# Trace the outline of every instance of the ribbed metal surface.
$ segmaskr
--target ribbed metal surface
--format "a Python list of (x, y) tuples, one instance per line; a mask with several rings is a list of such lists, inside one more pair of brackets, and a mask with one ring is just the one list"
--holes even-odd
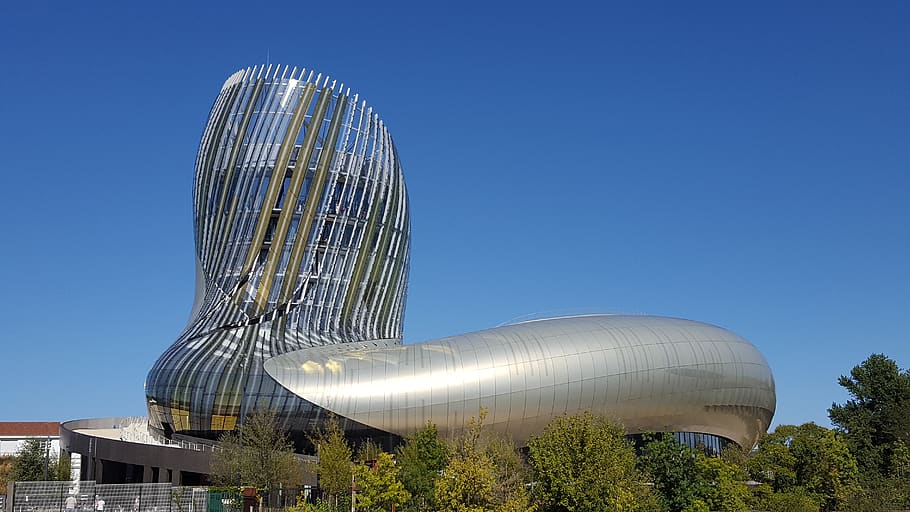
[(646, 316), (594, 315), (527, 322), (417, 344), (359, 348), (355, 345), (305, 349), (269, 359), (264, 369), (280, 383), (309, 402), (370, 427), (403, 435), (423, 427), (430, 419), (444, 432), (462, 427), (466, 419), (477, 415), (482, 406), (488, 409), (488, 424), (522, 442), (560, 414), (592, 411), (614, 417), (624, 424), (629, 432), (698, 432), (716, 435), (750, 448), (769, 425), (775, 409), (774, 380), (766, 361), (752, 344), (728, 331), (715, 326), (681, 319)]
[(197, 293), (190, 320), (177, 341), (159, 358), (145, 381), (152, 426), (166, 430), (205, 432), (234, 429), (243, 403), (246, 414), (256, 405), (277, 410), (288, 428), (306, 424), (307, 416), (320, 413), (272, 381), (262, 370), (263, 359), (304, 347), (365, 340), (401, 338), (409, 255), (408, 203), (401, 168), (390, 134), (375, 112), (343, 85), (311, 71), (272, 65), (242, 70), (228, 78), (214, 104), (199, 147), (194, 188), (194, 219), (197, 266)]

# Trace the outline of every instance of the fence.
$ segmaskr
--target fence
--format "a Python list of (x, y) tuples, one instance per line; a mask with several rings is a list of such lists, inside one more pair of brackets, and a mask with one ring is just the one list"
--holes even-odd
[(207, 512), (208, 502), (208, 492), (207, 488), (178, 487), (168, 483), (124, 484), (96, 484), (93, 480), (80, 482), (18, 482), (14, 484), (11, 506), (7, 506), (8, 512)]

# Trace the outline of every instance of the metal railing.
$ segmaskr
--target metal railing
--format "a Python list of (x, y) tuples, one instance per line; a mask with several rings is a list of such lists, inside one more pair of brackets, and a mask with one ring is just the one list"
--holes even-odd
[(220, 447), (215, 444), (211, 444), (199, 442), (191, 442), (183, 440), (172, 440), (151, 432), (148, 428), (148, 417), (135, 416), (122, 418), (120, 423), (112, 426), (120, 432), (120, 440), (127, 442), (166, 446), (196, 451), (208, 451), (213, 452), (220, 451)]

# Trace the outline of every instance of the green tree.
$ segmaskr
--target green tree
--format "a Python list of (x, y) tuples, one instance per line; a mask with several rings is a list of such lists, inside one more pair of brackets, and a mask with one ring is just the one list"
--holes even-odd
[(49, 451), (46, 445), (47, 441), (40, 439), (28, 439), (16, 454), (9, 477), (13, 481), (27, 481), (58, 480), (58, 455)]
[(210, 471), (212, 481), (218, 485), (250, 485), (265, 489), (270, 489), (285, 486), (299, 486), (303, 480), (303, 469), (286, 434), (278, 426), (275, 414), (267, 409), (260, 409), (248, 417), (238, 430), (225, 433), (221, 437), (219, 443), (221, 450), (215, 452), (211, 460)]
[(755, 498), (751, 508), (754, 510), (759, 510), (771, 512), (818, 512), (820, 508), (820, 498), (816, 495), (807, 492), (800, 488), (794, 488), (790, 490), (782, 492), (775, 492), (767, 485), (763, 485), (755, 490)]
[(782, 425), (760, 439), (757, 453), (749, 460), (749, 469), (753, 479), (768, 483), (778, 492), (804, 492), (810, 495), (817, 495), (824, 510), (833, 510), (856, 490), (857, 466), (846, 444), (833, 431), (810, 422), (799, 426)]
[(70, 480), (72, 471), (71, 466), (71, 457), (69, 453), (63, 452), (57, 458), (54, 468), (54, 472), (55, 474), (54, 479), (60, 481), (66, 481)]
[(470, 419), (466, 429), (452, 440), (450, 447), (451, 456), (442, 474), (435, 482), (434, 495), (437, 510), (456, 512), (529, 512), (535, 510), (524, 487), (524, 472), (514, 443), (484, 427), (487, 410), (481, 409), (479, 417)]
[(491, 498), (495, 484), (494, 468), (491, 460), (482, 453), (473, 453), (465, 455), (460, 454), (452, 457), (440, 478), (435, 481), (435, 501), (440, 512), (484, 512), (494, 510), (495, 506)]
[(852, 369), (849, 376), (841, 376), (838, 382), (852, 396), (842, 406), (834, 402), (828, 412), (833, 425), (844, 434), (848, 447), (865, 475), (872, 480), (888, 474), (893, 465), (891, 459), (899, 441), (910, 444), (910, 372), (901, 370), (894, 361), (882, 354), (874, 354)]
[(680, 512), (690, 506), (698, 496), (701, 483), (696, 458), (694, 451), (677, 441), (672, 434), (666, 433), (659, 437), (645, 436), (646, 443), (639, 461), (640, 467), (651, 479), (654, 486), (671, 512)]
[(701, 501), (712, 511), (738, 512), (746, 509), (750, 496), (749, 491), (744, 482), (744, 474), (740, 468), (720, 458), (707, 457), (699, 452), (696, 456), (696, 464), (699, 482), (697, 496), (697, 500)]
[(406, 488), (412, 496), (411, 507), (416, 510), (424, 510), (432, 505), (436, 480), (449, 461), (449, 448), (439, 437), (437, 428), (435, 424), (429, 422), (424, 428), (413, 433), (406, 438), (404, 444), (397, 449), (397, 460), (399, 468), (399, 477)]
[(355, 501), (357, 510), (361, 510), (369, 512), (379, 512), (391, 510), (392, 507), (399, 507), (410, 499), (410, 494), (398, 478), (398, 469), (391, 455), (380, 451), (376, 456), (372, 465), (360, 464), (354, 468), (354, 478), (357, 491)]
[(540, 436), (532, 437), (529, 442), (529, 461), (534, 471), (535, 481), (534, 494), (545, 510), (590, 512), (606, 510), (626, 511), (635, 509), (648, 491), (636, 466), (634, 449), (625, 436), (623, 427), (603, 417), (586, 412), (579, 415), (557, 417), (549, 423)]
[(318, 463), (316, 465), (316, 472), (319, 478), (319, 485), (329, 496), (329, 500), (333, 505), (337, 506), (340, 498), (347, 495), (351, 488), (353, 471), (352, 460), (353, 453), (336, 419), (332, 418), (325, 424), (325, 429), (315, 434), (311, 441), (317, 448)]
[(659, 437), (646, 437), (647, 441), (639, 464), (651, 478), (655, 488), (659, 492), (668, 508), (673, 512), (706, 510), (715, 511), (744, 511), (751, 500), (749, 489), (745, 484), (745, 473), (742, 467), (731, 461), (742, 460), (742, 455), (732, 451), (725, 457), (709, 457), (680, 443), (668, 432)]
[(358, 446), (355, 459), (359, 464), (365, 464), (377, 460), (379, 456), (383, 451), (379, 445), (370, 439), (367, 439)]

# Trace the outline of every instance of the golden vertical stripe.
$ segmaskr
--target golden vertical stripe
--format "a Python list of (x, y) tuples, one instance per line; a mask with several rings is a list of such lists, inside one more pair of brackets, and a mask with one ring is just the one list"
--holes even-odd
[[(290, 157), (315, 91), (315, 86), (311, 84), (306, 84), (284, 136), (275, 165), (272, 170), (266, 195), (261, 206), (260, 213), (243, 268), (240, 275), (245, 276), (250, 270), (262, 246), (268, 225), (280, 188), (284, 181)], [(238, 302), (242, 299), (243, 295), (241, 287), (236, 298)], [(232, 206), (231, 221), (236, 208), (236, 199)], [(296, 169), (300, 169), (301, 158), (298, 157)], [(307, 163), (304, 162), (304, 174)], [(223, 236), (227, 236), (228, 229)], [(299, 172), (294, 172), (295, 177)], [(286, 200), (284, 204), (290, 204)]]
[(368, 216), (369, 220), (365, 228), (353, 274), (351, 278), (345, 300), (341, 323), (345, 325), (352, 311), (366, 266), (367, 261), (371, 252), (371, 247), (373, 239), (373, 235), (380, 216), (382, 212), (376, 212), (374, 216), (374, 211), (386, 192), (386, 185), (383, 181), (379, 183), (380, 190), (376, 192), (374, 199), (369, 206)]
[(339, 95), (335, 105), (333, 116), (329, 126), (328, 135), (324, 144), (313, 182), (310, 188), (304, 212), (299, 225), (290, 257), (287, 266), (279, 297), (277, 303), (284, 303), (289, 301), (294, 290), (299, 269), (319, 201), (321, 197), (329, 167), (335, 151), (336, 140), (342, 124), (347, 105), (347, 97)]
[[(404, 258), (401, 250), (399, 250), (394, 263), (394, 271), (386, 289), (393, 292), (400, 290), (402, 286), (399, 286), (400, 275), (403, 268)], [(379, 316), (379, 320), (381, 332), (385, 332), (386, 325), (391, 312), (390, 310), (398, 295), (392, 292), (392, 295), (385, 297), (385, 301)]]
[[(266, 196), (261, 207), (265, 208), (270, 196), (273, 204), (277, 200), (273, 196), (277, 194), (284, 179), (284, 175), (302, 123), (312, 98), (315, 87), (310, 84), (306, 84), (288, 124), (270, 177), (275, 177), (278, 169), (285, 169), (279, 179), (274, 180), (270, 179)], [(218, 246), (220, 252), (219, 257), (219, 263), (224, 254), (234, 218), (242, 195), (235, 193), (232, 199), (225, 228), (221, 236), (221, 240)], [(260, 216), (257, 220), (257, 230), (260, 223), (264, 221), (263, 231), (267, 228), (268, 222), (271, 215), (272, 207), (268, 207), (268, 215), (263, 215), (264, 210), (260, 210)]]
[[(386, 290), (394, 290), (400, 288), (395, 286), (399, 279), (400, 273), (403, 267), (403, 260), (402, 251), (404, 248), (404, 241), (399, 237), (399, 242), (398, 249), (393, 257), (394, 258), (391, 279), (387, 282)], [(388, 318), (390, 308), (395, 298), (386, 296), (379, 317), (380, 322), (383, 327), (383, 331)], [(391, 223), (391, 227), (397, 227), (402, 225), (404, 212), (400, 214), (396, 211), (395, 222)], [(404, 193), (401, 187), (397, 187), (396, 194), (396, 203), (397, 205), (398, 194)]]
[(368, 282), (368, 289), (370, 293), (370, 300), (376, 295), (376, 282), (384, 265), (388, 248), (391, 232), (394, 226), (394, 222), (397, 218), (397, 214), (399, 194), (399, 180), (395, 179), (394, 171), (390, 171), (390, 179), (393, 183), (389, 199), (387, 201), (387, 213), (383, 228), (380, 242), (378, 246)]
[[(331, 89), (325, 87), (320, 93), (319, 99), (310, 120), (310, 125), (307, 129), (286, 196), (275, 230), (270, 249), (268, 253), (255, 299), (253, 314), (257, 315), (261, 313), (267, 301), (272, 282), (280, 259), (282, 250), (307, 172), (309, 163), (332, 93)], [(256, 254), (260, 249), (264, 236), (263, 230), (263, 238), (255, 238), (248, 257), (248, 261), (251, 266)], [(271, 207), (267, 210), (263, 208), (260, 220), (265, 219), (267, 224), (268, 217), (271, 213)]]
[[(211, 235), (216, 234), (221, 226), (222, 213), (226, 196), (240, 150), (243, 144), (253, 111), (260, 95), (265, 80), (262, 79), (257, 80), (250, 98), (245, 109), (239, 130), (230, 155), (226, 169), (226, 174), (223, 183), (218, 207), (216, 211), (216, 224), (215, 229), (211, 231)], [(211, 252), (217, 248), (209, 247)]]
[[(201, 181), (197, 188), (197, 212), (203, 216), (204, 206), (210, 197), (209, 182), (215, 174), (213, 168), (215, 155), (224, 131), (225, 126), (233, 109), (233, 105), (242, 87), (240, 83), (235, 83), (227, 92), (227, 97), (223, 103), (211, 131), (208, 135), (207, 151), (203, 159), (199, 162)], [(203, 249), (201, 242), (204, 231), (199, 229), (197, 235), (197, 252)]]

